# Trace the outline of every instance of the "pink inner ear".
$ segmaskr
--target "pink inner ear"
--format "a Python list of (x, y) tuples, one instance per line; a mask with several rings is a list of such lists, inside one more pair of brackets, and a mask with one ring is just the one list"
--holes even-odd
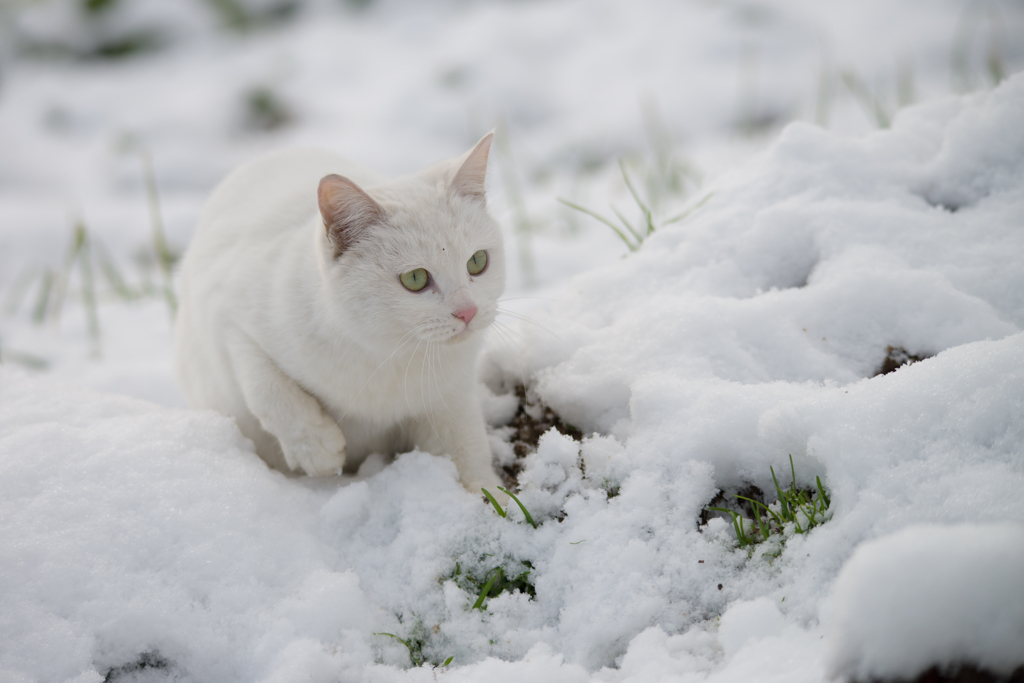
[(494, 135), (492, 131), (484, 136), (469, 153), (453, 179), (450, 186), (452, 191), (463, 196), (481, 200), (485, 200), (485, 181), (489, 152)]
[(375, 223), (385, 222), (387, 216), (383, 209), (357, 185), (347, 178), (336, 174), (330, 174), (321, 179), (318, 189), (318, 197), (319, 209), (324, 222), (328, 237), (335, 249), (335, 256), (338, 256), (350, 247), (361, 234)]

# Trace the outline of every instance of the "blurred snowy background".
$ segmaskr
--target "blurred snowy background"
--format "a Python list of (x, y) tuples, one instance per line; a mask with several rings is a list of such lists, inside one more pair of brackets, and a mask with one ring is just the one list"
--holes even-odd
[[(859, 134), (888, 126), (897, 110), (913, 102), (990, 87), (1024, 65), (1024, 4), (1007, 1), (926, 0), (845, 2), (795, 0), (505, 2), (368, 0), (2, 0), (0, 12), (0, 351), (11, 363), (55, 370), (71, 381), (179, 405), (181, 401), (170, 377), (169, 317), (162, 307), (167, 269), (186, 247), (204, 197), (229, 169), (263, 151), (296, 144), (331, 148), (382, 172), (398, 175), (461, 152), (492, 127), (500, 134), (489, 181), (492, 205), (507, 230), (513, 263), (509, 295), (566, 282), (574, 274), (621, 257), (625, 247), (607, 227), (555, 201), (559, 196), (610, 216), (609, 201), (634, 219), (639, 212), (627, 193), (618, 164), (621, 158), (658, 217), (669, 217), (702, 198), (702, 188), (767, 145), (788, 121), (803, 120), (842, 133)], [(95, 314), (82, 304), (82, 283), (70, 256), (83, 236), (92, 255)]]

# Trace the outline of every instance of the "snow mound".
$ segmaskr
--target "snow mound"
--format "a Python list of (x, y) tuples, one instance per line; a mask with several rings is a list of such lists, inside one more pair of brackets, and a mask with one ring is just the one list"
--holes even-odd
[(1007, 676), (1024, 662), (1024, 527), (1012, 525), (959, 525), (950, 527), (914, 526), (860, 546), (839, 574), (835, 586), (829, 657), (831, 673), (858, 680), (891, 679), (910, 680), (931, 666), (981, 665), (994, 673)]
[[(252, 448), (231, 420), (209, 413), (164, 410), (136, 400), (72, 390), (0, 369), (0, 517), (3, 521), (0, 639), (0, 680), (103, 680), (110, 670), (135, 663), (147, 652), (173, 663), (168, 671), (190, 680), (259, 680), (282, 669), (295, 673), (309, 667), (312, 654), (325, 639), (345, 638), (347, 628), (372, 624), (375, 610), (367, 603), (354, 572), (333, 570), (314, 534), (318, 505), (308, 491), (270, 473), (253, 455)], [(306, 668), (288, 664), (301, 652)]]

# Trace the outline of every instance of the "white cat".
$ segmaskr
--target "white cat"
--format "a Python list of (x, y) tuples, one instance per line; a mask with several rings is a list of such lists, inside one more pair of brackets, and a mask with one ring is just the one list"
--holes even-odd
[(231, 173), (216, 189), (205, 206), (181, 270), (181, 304), (176, 325), (176, 361), (179, 380), (190, 405), (232, 415), (270, 466), (319, 476), (357, 465), (370, 453), (402, 453), (415, 447), (453, 459), (464, 487), (477, 493), (501, 484), (495, 473), (478, 397), (476, 366), (483, 330), (493, 322), (506, 277), (501, 230), (486, 209), (484, 182), (492, 134), (486, 135), (468, 154), (390, 182), (324, 152), (292, 151), (263, 158)]

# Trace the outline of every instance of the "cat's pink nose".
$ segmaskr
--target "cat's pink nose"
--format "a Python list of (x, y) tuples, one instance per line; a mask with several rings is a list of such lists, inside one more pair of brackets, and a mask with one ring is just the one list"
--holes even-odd
[(453, 315), (463, 320), (467, 327), (479, 309), (475, 306), (470, 306), (455, 312)]

